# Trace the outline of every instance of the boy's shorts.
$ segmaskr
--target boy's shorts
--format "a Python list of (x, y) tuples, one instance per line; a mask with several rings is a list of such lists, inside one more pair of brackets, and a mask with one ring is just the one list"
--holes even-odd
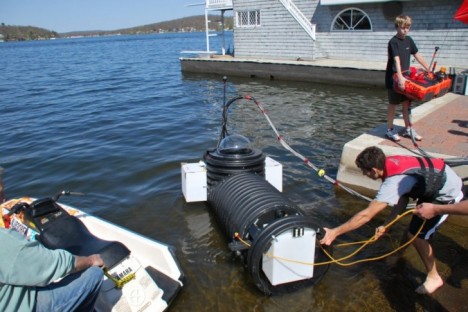
[[(418, 233), (418, 238), (424, 239), (426, 240), (430, 238), (436, 231), (439, 226), (447, 219), (448, 215), (447, 214), (443, 215), (439, 215), (427, 220), (426, 221), (419, 234)], [(408, 232), (413, 236), (417, 234), (421, 227), (423, 223), (424, 219), (421, 218), (413, 214), (409, 227)]]
[(394, 105), (398, 105), (402, 103), (402, 102), (409, 101), (409, 100), (405, 95), (398, 93), (392, 88), (388, 88), (388, 103)]

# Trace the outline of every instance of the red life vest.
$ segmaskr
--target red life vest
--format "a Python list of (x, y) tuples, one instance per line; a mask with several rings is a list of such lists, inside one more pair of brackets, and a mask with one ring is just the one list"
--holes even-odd
[(423, 157), (402, 156), (386, 156), (384, 175), (384, 180), (389, 177), (402, 174), (407, 175), (414, 176), (418, 181), (411, 191), (410, 196), (423, 200), (432, 200), (436, 198), (439, 191), (445, 183), (446, 179), (445, 170), (445, 161), (442, 159)]

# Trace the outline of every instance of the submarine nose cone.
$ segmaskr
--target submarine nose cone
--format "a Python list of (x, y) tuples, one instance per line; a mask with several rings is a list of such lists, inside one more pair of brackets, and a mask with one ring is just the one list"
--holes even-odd
[(220, 143), (218, 147), (218, 152), (222, 154), (248, 154), (252, 152), (251, 142), (244, 136), (237, 134), (231, 134), (233, 135), (226, 136)]

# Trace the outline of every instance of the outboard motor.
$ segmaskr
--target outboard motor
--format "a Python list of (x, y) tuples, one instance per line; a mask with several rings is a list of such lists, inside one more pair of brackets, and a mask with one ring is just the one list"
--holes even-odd
[[(251, 147), (250, 141), (242, 135), (227, 133), (227, 112), (230, 105), (245, 97), (235, 97), (225, 104), (223, 112), (223, 125), (217, 148), (209, 150), (204, 154), (203, 161), (196, 164), (183, 164), (182, 169), (183, 193), (188, 202), (197, 200), (191, 200), (191, 193), (195, 197), (207, 201), (229, 240), (229, 248), (241, 257), (252, 275), (255, 284), (263, 293), (268, 295), (294, 291), (305, 286), (311, 285), (318, 281), (328, 269), (328, 265), (314, 266), (317, 262), (327, 263), (328, 258), (317, 240), (321, 231), (316, 222), (282, 194), (281, 165), (265, 155), (261, 151)], [(201, 196), (197, 195), (198, 191), (206, 193)]]

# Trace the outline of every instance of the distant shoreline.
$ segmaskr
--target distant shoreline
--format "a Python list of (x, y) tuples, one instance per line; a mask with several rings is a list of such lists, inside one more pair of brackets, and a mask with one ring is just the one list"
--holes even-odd
[[(200, 32), (205, 31), (205, 15), (199, 15), (161, 22), (140, 26), (130, 28), (107, 31), (96, 30), (92, 31), (76, 31), (61, 33), (31, 26), (14, 26), (1, 24), (0, 29), (0, 42), (15, 41), (46, 40), (52, 40), (60, 38), (70, 38), (93, 37), (117, 35), (129, 35), (152, 34), (167, 33)], [(220, 17), (215, 15), (210, 15), (210, 19), (217, 28), (209, 29), (213, 31), (222, 31)], [(224, 23), (225, 29), (233, 30), (233, 21), (232, 17), (226, 17)]]

